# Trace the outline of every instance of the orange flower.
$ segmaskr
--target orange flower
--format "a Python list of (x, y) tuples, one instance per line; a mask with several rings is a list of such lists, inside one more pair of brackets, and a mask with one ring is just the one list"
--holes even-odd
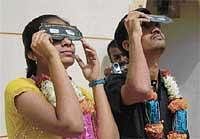
[(149, 139), (161, 139), (163, 136), (163, 125), (161, 122), (157, 124), (148, 124), (145, 126), (145, 130), (147, 135)]
[(188, 106), (187, 101), (183, 98), (179, 98), (181, 99), (176, 99), (172, 100), (168, 106), (168, 107), (173, 113), (177, 111), (178, 110), (183, 110), (188, 108)]
[(157, 98), (157, 93), (155, 92), (151, 89), (149, 92), (147, 92), (146, 96), (147, 100), (156, 100)]
[(41, 76), (33, 76), (32, 78), (35, 82), (36, 86), (39, 88), (41, 88), (41, 85), (42, 81), (49, 80), (50, 80), (50, 77), (44, 74), (39, 75)]
[(187, 134), (183, 134), (171, 131), (172, 132), (169, 132), (168, 136), (167, 134), (167, 139), (187, 139)]
[(88, 113), (92, 113), (96, 110), (94, 110), (94, 105), (92, 101), (85, 99), (83, 99), (80, 103), (80, 105), (81, 109), (84, 114)]

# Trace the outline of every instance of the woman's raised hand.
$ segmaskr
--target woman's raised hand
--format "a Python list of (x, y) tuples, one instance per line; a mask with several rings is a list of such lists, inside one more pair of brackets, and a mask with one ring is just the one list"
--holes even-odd
[(54, 56), (58, 56), (59, 55), (57, 50), (56, 49), (53, 45), (52, 42), (53, 42), (51, 36), (48, 34), (44, 32), (46, 31), (42, 30), (40, 31), (39, 31), (33, 34), (32, 39), (31, 48), (36, 55), (44, 58), (48, 60), (49, 59)]
[(82, 72), (85, 78), (89, 81), (95, 80), (99, 78), (100, 72), (100, 63), (98, 59), (96, 51), (83, 39), (80, 41), (82, 42), (82, 46), (83, 46), (86, 57), (86, 59), (87, 63), (84, 63), (82, 59), (81, 59), (77, 54), (75, 58), (82, 70)]

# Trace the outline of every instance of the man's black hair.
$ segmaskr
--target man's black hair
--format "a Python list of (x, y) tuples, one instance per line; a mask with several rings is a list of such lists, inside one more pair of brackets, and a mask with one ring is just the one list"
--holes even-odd
[(107, 53), (109, 57), (110, 61), (113, 61), (111, 59), (111, 55), (109, 50), (111, 49), (109, 48), (118, 48), (117, 44), (116, 44), (115, 40), (113, 40), (108, 44), (107, 49)]
[[(115, 40), (120, 49), (124, 49), (122, 47), (122, 43), (124, 40), (128, 40), (128, 34), (124, 24), (124, 21), (127, 16), (127, 13), (121, 20), (118, 25), (115, 32), (114, 37)], [(144, 8), (139, 8), (133, 11), (137, 11), (147, 14), (151, 14), (151, 13), (148, 9)]]

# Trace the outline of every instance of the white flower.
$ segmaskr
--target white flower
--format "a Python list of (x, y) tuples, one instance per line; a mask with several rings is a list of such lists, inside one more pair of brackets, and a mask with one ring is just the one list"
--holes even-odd
[(41, 88), (40, 88), (45, 97), (47, 98), (48, 102), (49, 102), (54, 106), (56, 106), (56, 99), (53, 83), (49, 80), (44, 80), (46, 81), (42, 81), (41, 84)]
[(178, 93), (180, 93), (179, 90), (178, 86), (174, 78), (174, 77), (168, 75), (164, 77), (163, 78), (165, 87), (167, 88), (168, 94), (170, 99), (176, 98), (180, 98), (182, 96)]
[[(49, 103), (50, 103), (54, 106), (56, 106), (56, 97), (54, 88), (53, 83), (49, 80), (44, 80), (46, 81), (42, 81), (41, 84), (41, 88), (40, 88), (42, 92), (47, 99)], [(82, 93), (80, 89), (75, 83), (71, 82), (76, 94), (76, 97), (77, 95), (79, 101), (82, 101), (85, 97)]]
[(77, 98), (78, 96), (79, 101), (82, 101), (85, 97), (82, 93), (79, 87), (72, 81), (71, 82), (73, 87), (75, 91)]

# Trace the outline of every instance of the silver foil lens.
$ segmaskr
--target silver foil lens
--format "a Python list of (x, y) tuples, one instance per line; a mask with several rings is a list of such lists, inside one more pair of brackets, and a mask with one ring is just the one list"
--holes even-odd
[(172, 19), (164, 15), (149, 15), (150, 17), (150, 21), (153, 22), (163, 23), (166, 24), (171, 23), (174, 21)]
[(42, 23), (39, 29), (41, 30), (45, 30), (46, 32), (46, 33), (50, 34), (53, 40), (61, 40), (65, 38), (65, 37), (69, 39), (70, 40), (75, 41), (79, 40), (83, 37), (81, 32), (78, 30), (76, 26), (69, 26), (57, 24), (52, 24)]

